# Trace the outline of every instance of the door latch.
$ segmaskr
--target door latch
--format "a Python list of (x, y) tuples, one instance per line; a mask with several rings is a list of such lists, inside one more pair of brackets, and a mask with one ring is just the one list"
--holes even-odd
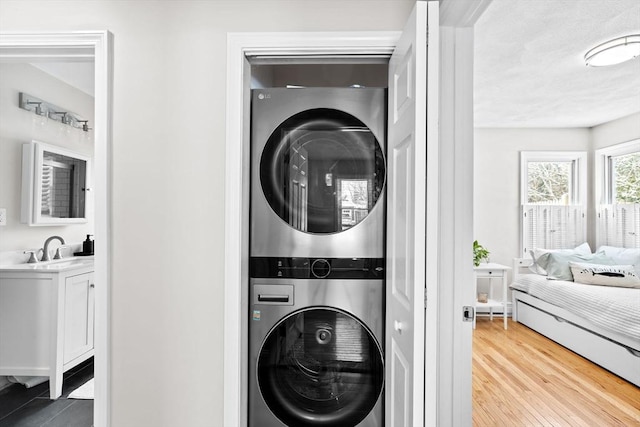
[(465, 322), (469, 322), (473, 321), (475, 308), (472, 306), (463, 306), (463, 321)]

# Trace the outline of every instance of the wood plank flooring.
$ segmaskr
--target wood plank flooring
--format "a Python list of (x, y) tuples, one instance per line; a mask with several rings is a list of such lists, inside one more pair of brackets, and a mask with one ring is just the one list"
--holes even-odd
[(570, 426), (640, 426), (640, 389), (570, 351), (521, 324), (509, 321), (508, 330), (504, 331), (502, 318), (491, 320), (478, 318), (473, 340), (473, 423), (475, 427), (493, 426), (547, 426), (551, 427)]

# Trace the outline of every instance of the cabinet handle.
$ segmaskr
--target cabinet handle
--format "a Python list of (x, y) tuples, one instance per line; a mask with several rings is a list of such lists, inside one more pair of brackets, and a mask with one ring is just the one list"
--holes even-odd
[(91, 289), (92, 288), (95, 288), (95, 283), (94, 285), (93, 283), (89, 285)]

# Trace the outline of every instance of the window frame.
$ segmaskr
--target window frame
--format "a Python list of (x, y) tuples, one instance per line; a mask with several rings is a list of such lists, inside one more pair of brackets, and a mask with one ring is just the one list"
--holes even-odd
[[(615, 204), (613, 199), (614, 187), (613, 171), (611, 167), (611, 158), (636, 153), (640, 153), (640, 138), (602, 148), (594, 151), (594, 189), (594, 202), (596, 213), (595, 233), (596, 243), (596, 247), (600, 247), (613, 237), (607, 234), (607, 226), (603, 221), (604, 208), (611, 208), (615, 210), (615, 206), (625, 204)], [(613, 236), (614, 240), (624, 242), (624, 236)], [(638, 207), (636, 206), (636, 216), (638, 213)]]
[[(535, 245), (541, 236), (546, 236), (558, 230), (538, 229), (532, 234), (538, 238), (532, 238), (528, 231), (533, 223), (539, 224), (540, 220), (539, 216), (544, 210), (562, 212), (568, 218), (577, 214), (582, 219), (574, 222), (572, 227), (567, 226), (561, 233), (565, 235), (566, 230), (570, 230), (570, 235), (574, 235), (576, 241), (584, 238), (579, 242), (574, 242), (576, 246), (586, 240), (587, 234), (588, 213), (587, 209), (588, 195), (588, 186), (587, 165), (588, 155), (587, 151), (520, 151), (521, 162), (520, 169), (520, 250), (521, 256), (527, 256), (528, 252), (534, 248), (529, 246)], [(529, 162), (571, 162), (571, 199), (568, 204), (562, 205), (558, 204), (528, 203), (528, 166)], [(532, 208), (539, 213), (533, 217), (527, 217), (527, 212)], [(558, 246), (565, 245), (575, 239), (569, 239)], [(550, 247), (547, 249), (560, 249), (560, 247)]]
[(572, 178), (571, 176), (572, 196), (571, 205), (579, 205), (586, 206), (587, 200), (587, 151), (520, 151), (521, 160), (520, 173), (520, 186), (521, 206), (528, 205), (528, 167), (528, 163), (533, 162), (572, 162)]
[(640, 153), (640, 138), (629, 141), (602, 148), (595, 151), (595, 201), (597, 206), (605, 204), (613, 204), (612, 195), (613, 197), (613, 183), (611, 165), (611, 158), (634, 153)]

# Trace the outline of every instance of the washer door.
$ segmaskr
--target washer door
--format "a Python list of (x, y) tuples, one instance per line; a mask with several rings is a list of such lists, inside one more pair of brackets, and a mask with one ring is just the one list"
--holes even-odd
[(366, 125), (350, 114), (332, 109), (312, 109), (297, 114), (286, 120), (272, 133), (265, 146), (260, 163), (260, 179), (264, 194), (273, 211), (283, 220), (296, 229), (308, 233), (335, 233), (349, 229), (365, 219), (380, 197), (385, 182), (385, 166), (383, 152), (377, 139)]
[(276, 417), (289, 426), (354, 426), (361, 422), (374, 407), (382, 391), (384, 377), (383, 356), (380, 346), (369, 330), (357, 319), (341, 311), (328, 308), (314, 308), (294, 313), (280, 321), (271, 331), (265, 340), (259, 356), (257, 370), (259, 389), (267, 405)]

